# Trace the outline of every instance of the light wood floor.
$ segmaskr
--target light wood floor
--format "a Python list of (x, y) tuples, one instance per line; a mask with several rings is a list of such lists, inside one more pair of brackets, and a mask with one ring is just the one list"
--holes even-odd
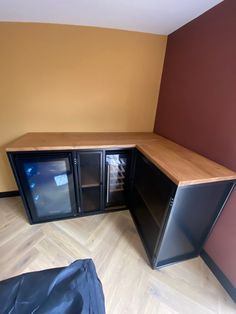
[(149, 265), (140, 239), (128, 211), (87, 217), (35, 225), (29, 225), (26, 219), (20, 197), (0, 199), (0, 280), (25, 272), (66, 265), (77, 259), (93, 257), (99, 277), (102, 281), (106, 302), (106, 309), (108, 314), (177, 314), (210, 314), (214, 313), (227, 314), (236, 313), (236, 306), (200, 258), (170, 266), (158, 271), (152, 270)]

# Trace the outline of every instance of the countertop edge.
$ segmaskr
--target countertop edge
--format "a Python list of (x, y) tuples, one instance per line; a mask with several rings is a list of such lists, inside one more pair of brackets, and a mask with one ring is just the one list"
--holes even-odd
[[(11, 142), (5, 146), (5, 151), (8, 153), (25, 152), (48, 151), (56, 151), (79, 150), (102, 149), (114, 149), (131, 148), (135, 148), (142, 153), (150, 161), (168, 177), (172, 181), (178, 186), (186, 186), (198, 184), (203, 184), (216, 182), (229, 181), (236, 181), (236, 173), (233, 171), (217, 163), (220, 166), (232, 172), (232, 174), (220, 176), (193, 179), (185, 180), (178, 180), (177, 176), (174, 172), (170, 171), (160, 164), (157, 159), (151, 156), (150, 153), (146, 152), (145, 147), (142, 147), (142, 145), (146, 145), (148, 143), (132, 143), (132, 139), (129, 144), (106, 144), (70, 145), (64, 145), (50, 146), (45, 145), (37, 146), (13, 147), (8, 147), (12, 144), (22, 138), (28, 135), (31, 135), (35, 133), (45, 133), (43, 132), (31, 132), (23, 135)], [(156, 135), (164, 139), (168, 142), (173, 143), (181, 147), (202, 157), (206, 158), (205, 157), (190, 150), (157, 134), (150, 132), (126, 132), (132, 134), (149, 134)], [(152, 139), (148, 139), (149, 144), (155, 144), (156, 138)], [(93, 134), (102, 134), (98, 132)], [(207, 158), (210, 161), (215, 163), (215, 162)], [(112, 132), (117, 134), (118, 132)], [(64, 132), (67, 133), (72, 133), (70, 132)], [(92, 134), (93, 132), (89, 133)]]

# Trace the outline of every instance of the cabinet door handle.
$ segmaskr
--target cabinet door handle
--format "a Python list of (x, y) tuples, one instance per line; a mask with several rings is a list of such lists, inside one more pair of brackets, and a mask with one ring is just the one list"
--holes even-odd
[(110, 186), (110, 166), (111, 165), (107, 164), (107, 193), (106, 198), (107, 204), (109, 202), (109, 198)]

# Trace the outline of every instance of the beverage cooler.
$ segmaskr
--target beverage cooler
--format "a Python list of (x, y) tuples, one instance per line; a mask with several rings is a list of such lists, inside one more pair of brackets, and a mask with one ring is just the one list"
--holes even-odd
[(76, 206), (73, 173), (71, 158), (72, 159), (71, 153), (58, 153), (55, 157), (55, 154), (36, 154), (38, 155), (33, 154), (18, 154), (15, 158), (16, 170), (22, 183), (22, 191), (28, 208), (30, 208), (29, 218), (35, 222), (37, 222), (59, 218), (67, 217), (76, 215)]
[(118, 206), (125, 206), (127, 203), (128, 194), (129, 190), (128, 185), (130, 178), (130, 164), (131, 158), (130, 151), (118, 151), (106, 152), (105, 161), (106, 159), (106, 190), (105, 188), (106, 196), (106, 208)]

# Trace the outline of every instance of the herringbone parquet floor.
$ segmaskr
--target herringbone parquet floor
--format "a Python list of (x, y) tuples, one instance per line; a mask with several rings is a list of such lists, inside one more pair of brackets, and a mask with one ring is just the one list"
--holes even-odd
[(195, 259), (164, 268), (160, 271), (155, 271), (150, 268), (140, 239), (128, 211), (87, 217), (35, 225), (29, 225), (26, 219), (20, 197), (0, 199), (0, 280), (25, 272), (66, 265), (77, 259), (92, 257), (95, 262), (98, 274), (102, 282), (106, 301), (106, 309), (108, 314), (190, 314), (227, 314), (236, 313), (236, 306), (200, 258)]

